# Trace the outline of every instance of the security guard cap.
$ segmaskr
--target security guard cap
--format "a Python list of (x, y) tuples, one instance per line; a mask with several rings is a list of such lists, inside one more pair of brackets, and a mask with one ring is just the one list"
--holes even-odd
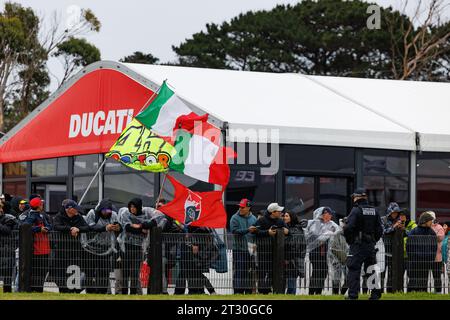
[(364, 188), (357, 188), (351, 196), (352, 199), (356, 197), (365, 197), (367, 196), (366, 191)]

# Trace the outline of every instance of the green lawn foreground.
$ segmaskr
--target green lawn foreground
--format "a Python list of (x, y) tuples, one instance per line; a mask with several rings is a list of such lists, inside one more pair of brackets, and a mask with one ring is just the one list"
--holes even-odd
[[(0, 300), (345, 300), (343, 296), (339, 295), (325, 295), (319, 296), (295, 295), (277, 295), (273, 294), (267, 295), (212, 295), (176, 295), (114, 295), (92, 294), (63, 294), (46, 292), (44, 293), (0, 293)], [(450, 300), (450, 294), (414, 293), (398, 293), (396, 294), (383, 294), (382, 300)], [(368, 295), (361, 295), (359, 300), (368, 300)]]

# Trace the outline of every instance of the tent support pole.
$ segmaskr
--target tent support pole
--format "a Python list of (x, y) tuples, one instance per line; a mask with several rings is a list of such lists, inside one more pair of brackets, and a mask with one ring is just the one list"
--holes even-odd
[(87, 187), (87, 188), (83, 194), (78, 204), (79, 204), (80, 206), (83, 201), (89, 190), (92, 185), (92, 184), (100, 172), (106, 162), (108, 158), (105, 157), (105, 158), (99, 167), (97, 171), (91, 180)]

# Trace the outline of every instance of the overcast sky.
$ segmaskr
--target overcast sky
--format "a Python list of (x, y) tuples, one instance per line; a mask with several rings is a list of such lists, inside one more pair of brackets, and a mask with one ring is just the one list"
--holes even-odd
[[(297, 4), (299, 0), (166, 0), (162, 1), (148, 0), (129, 0), (125, 1), (97, 0), (47, 0), (43, 1), (33, 0), (14, 0), (24, 6), (31, 7), (41, 16), (50, 18), (55, 11), (60, 15), (62, 24), (68, 23), (73, 12), (73, 6), (92, 9), (102, 24), (101, 32), (87, 36), (87, 40), (93, 43), (100, 49), (103, 60), (117, 60), (136, 51), (151, 53), (163, 62), (175, 60), (175, 55), (171, 49), (171, 45), (178, 45), (193, 34), (205, 29), (205, 24), (213, 22), (219, 24), (232, 18), (241, 13), (251, 10), (270, 9), (279, 4)], [(398, 8), (403, 0), (375, 0), (379, 4), (385, 6), (392, 5)], [(53, 62), (49, 68), (54, 69)], [(5, 1), (1, 0), (2, 8)], [(419, 0), (409, 0), (414, 2)]]

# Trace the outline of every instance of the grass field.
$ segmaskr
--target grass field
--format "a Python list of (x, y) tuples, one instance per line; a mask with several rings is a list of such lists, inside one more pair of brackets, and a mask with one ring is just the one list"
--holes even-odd
[[(0, 300), (344, 300), (344, 296), (325, 295), (321, 296), (291, 295), (212, 295), (183, 295), (179, 296), (169, 295), (109, 295), (87, 294), (63, 294), (46, 292), (44, 293), (0, 293)], [(407, 294), (384, 294), (381, 300), (450, 300), (450, 294), (409, 293)], [(359, 300), (368, 300), (368, 295), (361, 295)]]

